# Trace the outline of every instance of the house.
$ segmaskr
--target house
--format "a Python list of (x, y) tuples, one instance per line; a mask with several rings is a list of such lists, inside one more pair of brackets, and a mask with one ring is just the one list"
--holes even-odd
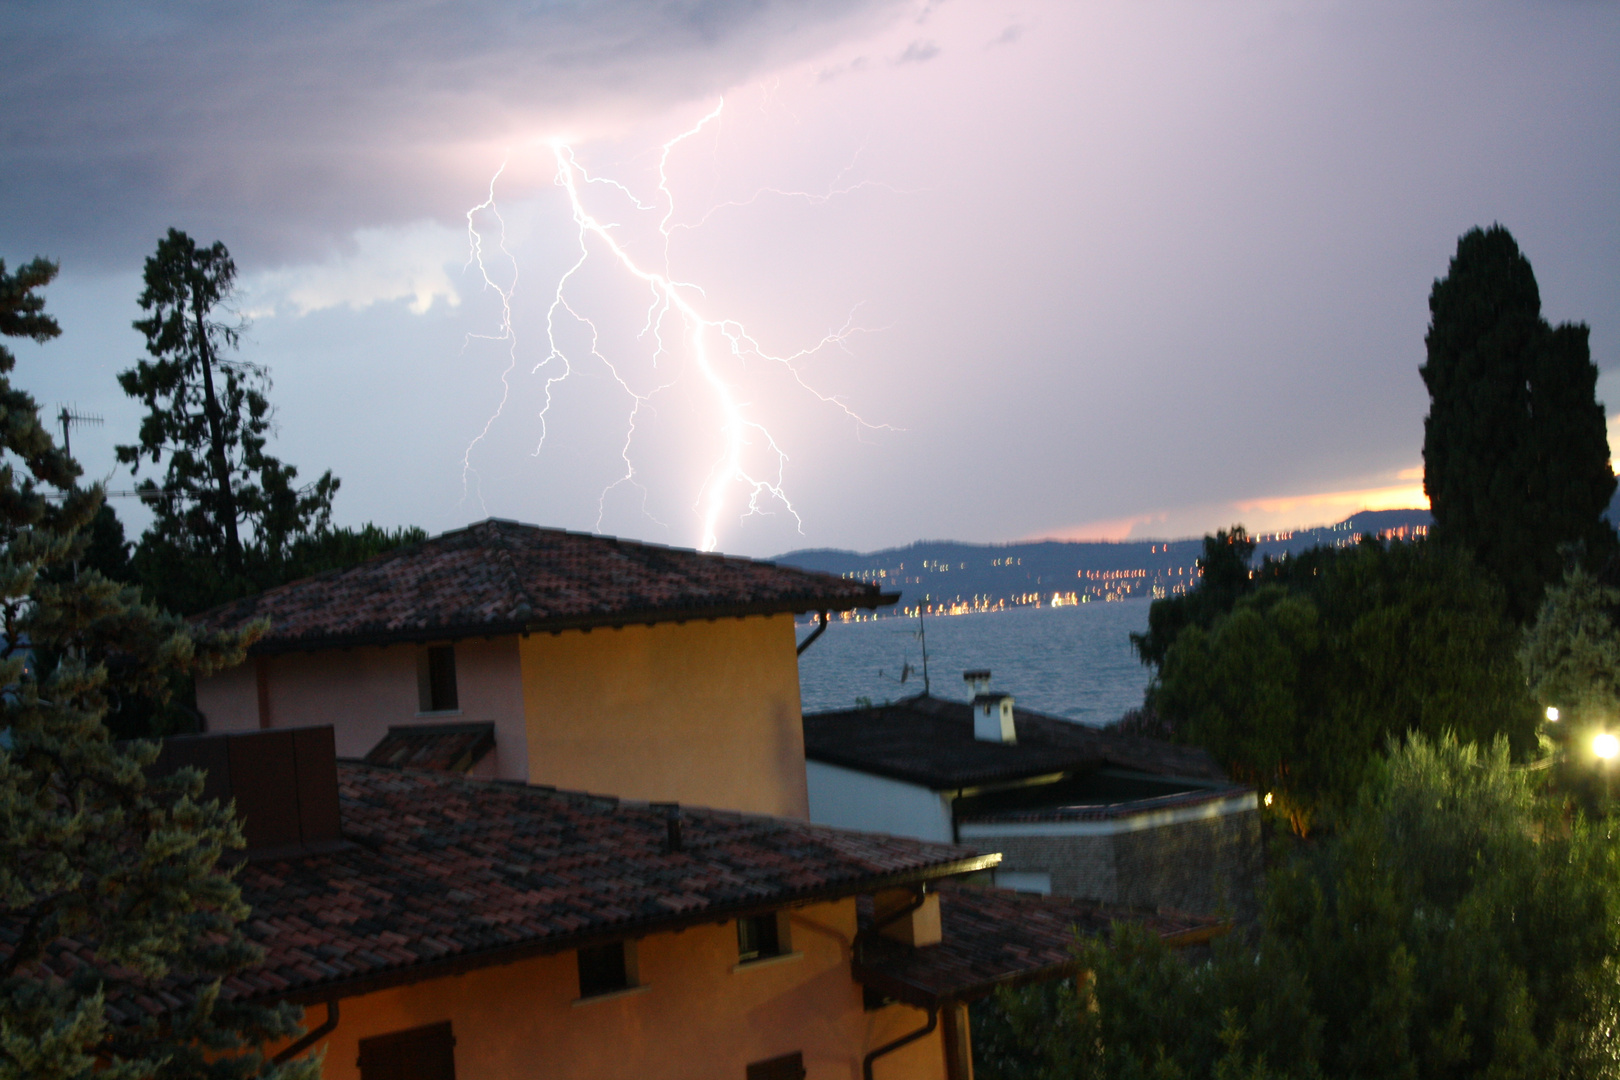
[[(1104, 933), (1114, 918), (1136, 918), (1176, 945), (1206, 941), (1222, 928), (1212, 920), (1121, 911), (1050, 898), (954, 886), (949, 879), (995, 867), (999, 857), (941, 843), (845, 831), (785, 818), (658, 804), (432, 771), (337, 760), (331, 726), (170, 738), (155, 770), (206, 769), (206, 798), (235, 799), (249, 846), (238, 879), (253, 913), (243, 929), (265, 949), (265, 961), (223, 984), (226, 999), (297, 1002), (308, 1009), (309, 1034), (276, 1051), (283, 1059), (320, 1048), (328, 1080), (501, 1080), (524, 1077), (780, 1080), (971, 1080), (967, 1003), (1001, 986), (1075, 973), (1072, 932)], [(186, 1005), (189, 989), (168, 987), (108, 1002), (111, 1019), (131, 1024)]]
[(210, 732), (250, 731), (332, 723), (340, 756), (454, 769), (478, 776), (804, 818), (807, 814), (794, 615), (877, 608), (896, 599), (875, 586), (770, 564), (492, 519), (215, 609), (196, 620), (210, 629), (238, 629), (264, 618), (271, 628), (250, 650), (247, 663), (198, 681), (197, 702)]
[(811, 821), (998, 851), (1003, 855), (994, 879), (1009, 887), (1105, 902), (1203, 912), (1225, 910), (1246, 917), (1255, 913), (1254, 891), (1262, 865), (1257, 793), (1231, 782), (1203, 750), (1120, 734), (1015, 707), (1011, 694), (989, 692), (990, 671), (966, 672), (974, 696), (967, 702), (921, 694), (881, 706), (807, 715), (803, 718)]

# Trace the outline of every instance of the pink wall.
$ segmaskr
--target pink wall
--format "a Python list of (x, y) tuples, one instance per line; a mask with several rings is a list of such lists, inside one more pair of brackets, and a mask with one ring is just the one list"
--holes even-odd
[(425, 715), (418, 713), (417, 658), (419, 649), (411, 644), (259, 657), (197, 682), (198, 703), (211, 731), (253, 730), (260, 727), (258, 672), (263, 672), (269, 707), (269, 727), (292, 727), (332, 723), (335, 729), (338, 756), (361, 758), (385, 736), (389, 726), (457, 722), (494, 722), (497, 746), (472, 774), (520, 781), (527, 778), (528, 758), (517, 637), (463, 640), (455, 643), (459, 711)]

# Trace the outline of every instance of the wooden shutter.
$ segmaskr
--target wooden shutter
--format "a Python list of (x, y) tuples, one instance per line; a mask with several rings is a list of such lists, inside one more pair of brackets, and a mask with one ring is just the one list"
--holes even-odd
[(801, 1051), (750, 1064), (746, 1068), (746, 1080), (805, 1080), (806, 1074)]
[(358, 1065), (362, 1080), (455, 1080), (454, 1054), (453, 1049), (455, 1044), (450, 1021), (439, 1023), (360, 1040)]

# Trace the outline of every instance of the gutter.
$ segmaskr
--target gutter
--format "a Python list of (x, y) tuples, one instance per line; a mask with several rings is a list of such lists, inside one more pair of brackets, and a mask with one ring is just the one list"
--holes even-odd
[[(250, 656), (386, 645), (452, 641), (479, 637), (488, 638), (518, 634), (524, 635), (628, 626), (769, 615), (821, 610), (872, 610), (897, 603), (901, 594), (875, 592), (863, 597), (830, 602), (826, 596), (811, 596), (753, 603), (706, 607), (666, 607), (549, 619), (493, 619), (481, 622), (372, 629), (340, 634), (314, 634), (284, 639), (264, 638), (247, 650)], [(267, 617), (257, 612), (247, 612), (233, 623), (238, 626), (253, 619)], [(190, 620), (190, 626), (205, 630), (221, 629), (204, 621)]]
[(801, 642), (797, 644), (796, 655), (802, 655), (817, 639), (827, 629), (829, 622), (829, 612), (824, 610), (819, 613), (819, 625)]
[(324, 1022), (278, 1053), (272, 1059), (272, 1064), (281, 1065), (309, 1048), (335, 1030), (339, 1021), (339, 999), (334, 998), (325, 1002), (327, 1016)]
[(868, 1053), (863, 1060), (863, 1080), (874, 1080), (873, 1066), (877, 1059), (917, 1040), (926, 1037), (936, 1029), (938, 1022), (938, 1006), (931, 1006), (928, 1010), (928, 1020), (925, 1026), (880, 1047)]

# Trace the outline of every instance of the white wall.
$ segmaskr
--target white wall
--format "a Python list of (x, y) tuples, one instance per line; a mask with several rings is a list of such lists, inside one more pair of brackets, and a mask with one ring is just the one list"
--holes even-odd
[(815, 761), (807, 761), (806, 766), (811, 821), (820, 824), (946, 843), (953, 842), (949, 804), (944, 797), (924, 786), (910, 784)]

